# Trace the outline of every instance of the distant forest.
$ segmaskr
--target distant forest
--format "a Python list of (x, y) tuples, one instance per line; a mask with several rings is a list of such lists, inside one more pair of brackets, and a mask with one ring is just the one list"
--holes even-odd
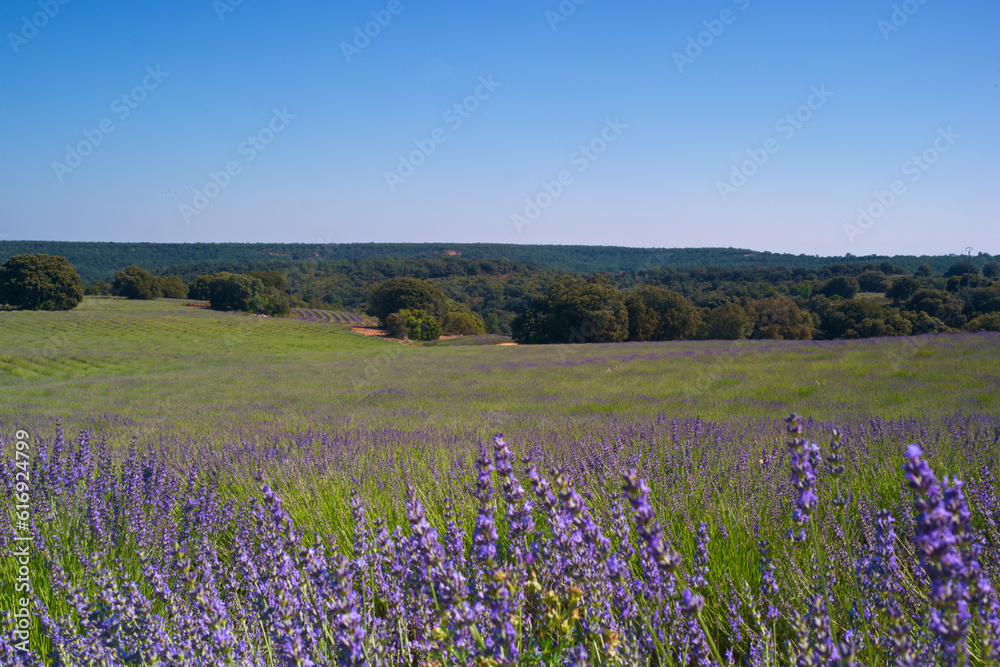
[(642, 249), (607, 247), (462, 244), (156, 244), (69, 243), (1, 241), (0, 263), (12, 254), (39, 253), (64, 256), (77, 268), (90, 294), (122, 294), (120, 270), (133, 264), (150, 271), (180, 297), (205, 298), (204, 289), (218, 273), (267, 275), (277, 294), (285, 295), (286, 306), (365, 312), (374, 287), (392, 278), (413, 278), (427, 282), (454, 308), (479, 317), (489, 333), (511, 335), (520, 342), (546, 343), (569, 342), (583, 324), (593, 329), (585, 338), (591, 341), (694, 339), (699, 338), (850, 338), (964, 331), (1000, 331), (1000, 259), (986, 254), (913, 257), (826, 257), (798, 256), (730, 249)]
[[(924, 256), (829, 256), (797, 255), (730, 248), (630, 248), (607, 246), (425, 243), (313, 243), (309, 244), (271, 243), (137, 243), (34, 241), (0, 241), (0, 264), (15, 254), (43, 254), (64, 256), (75, 266), (83, 281), (109, 280), (116, 271), (131, 265), (137, 265), (155, 272), (177, 265), (227, 264), (232, 267), (264, 264), (268, 265), (367, 259), (461, 257), (467, 259), (509, 260), (539, 269), (581, 274), (635, 272), (656, 268), (685, 268), (750, 269), (759, 267), (818, 268), (829, 265), (855, 262), (876, 264), (887, 260), (911, 273), (925, 263), (938, 275), (964, 256), (950, 255)], [(981, 253), (970, 258), (980, 267), (1000, 257)]]

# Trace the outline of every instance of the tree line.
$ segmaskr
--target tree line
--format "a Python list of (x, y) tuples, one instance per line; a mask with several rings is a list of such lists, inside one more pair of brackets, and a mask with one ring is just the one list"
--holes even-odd
[(524, 343), (537, 343), (750, 338), (829, 339), (969, 331), (1000, 331), (1000, 263), (992, 260), (978, 265), (971, 257), (954, 261), (940, 274), (928, 263), (911, 270), (892, 261), (835, 263), (818, 267), (650, 267), (643, 270), (581, 274), (539, 268), (508, 259), (476, 259), (457, 256), (405, 258), (361, 258), (323, 262), (303, 262), (287, 267), (267, 262), (181, 265), (155, 272), (133, 265), (115, 272), (110, 281), (99, 280), (84, 287), (66, 259), (42, 255), (19, 255), (0, 267), (0, 302), (12, 307), (55, 309), (75, 306), (83, 292), (146, 299), (163, 297), (205, 299), (213, 308), (284, 315), (295, 305), (374, 314), (396, 337), (426, 340), (445, 334), (501, 333)]

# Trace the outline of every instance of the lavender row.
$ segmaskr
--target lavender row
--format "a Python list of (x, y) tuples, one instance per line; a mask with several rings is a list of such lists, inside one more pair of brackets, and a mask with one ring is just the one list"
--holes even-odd
[[(458, 665), (566, 664), (579, 665), (864, 665), (996, 664), (1000, 659), (1000, 619), (995, 587), (1000, 581), (1000, 506), (995, 478), (1000, 420), (990, 416), (844, 422), (839, 427), (791, 416), (786, 436), (770, 422), (712, 423), (692, 419), (620, 424), (572, 438), (552, 433), (521, 433), (480, 442), (473, 432), (415, 432), (357, 428), (335, 432), (246, 432), (208, 446), (168, 439), (118, 449), (84, 431), (69, 441), (58, 426), (51, 442), (39, 439), (31, 465), (30, 520), (33, 582), (31, 652), (20, 651), (12, 615), (14, 592), (5, 584), (0, 659), (4, 665)], [(0, 515), (0, 556), (6, 564), (15, 550), (16, 470), (7, 445), (0, 459), (4, 511)]]

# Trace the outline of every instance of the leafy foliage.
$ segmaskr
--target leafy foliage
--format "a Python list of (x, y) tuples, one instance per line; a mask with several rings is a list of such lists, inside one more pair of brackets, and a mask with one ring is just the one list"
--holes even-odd
[(34, 255), (21, 254), (11, 257), (0, 268), (0, 303), (16, 309), (33, 310), (71, 310), (82, 301), (84, 294), (82, 282), (74, 267), (63, 257), (42, 254)]

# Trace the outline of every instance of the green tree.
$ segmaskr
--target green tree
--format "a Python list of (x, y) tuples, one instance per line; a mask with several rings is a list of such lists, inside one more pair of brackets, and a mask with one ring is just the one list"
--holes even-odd
[(712, 309), (704, 316), (704, 332), (703, 337), (710, 340), (735, 340), (748, 337), (753, 329), (753, 322), (745, 309), (738, 304), (729, 302)]
[(288, 292), (288, 282), (284, 275), (277, 271), (250, 270), (244, 274), (250, 277), (259, 279), (265, 287), (272, 287), (281, 292)]
[(188, 298), (200, 300), (208, 300), (210, 296), (210, 288), (211, 282), (214, 277), (213, 275), (200, 275), (188, 285)]
[(187, 298), (188, 294), (188, 287), (179, 276), (167, 276), (159, 278), (159, 282), (158, 287), (162, 297), (180, 299)]
[(858, 292), (860, 288), (858, 282), (855, 278), (847, 276), (838, 276), (827, 282), (820, 291), (826, 296), (831, 298), (838, 296), (844, 299), (852, 299)]
[(679, 294), (661, 287), (645, 285), (626, 293), (625, 300), (628, 313), (629, 333), (629, 340), (640, 341), (654, 341), (690, 339), (696, 337), (701, 321), (700, 311), (689, 301)]
[(441, 335), (441, 324), (429, 311), (404, 309), (387, 316), (386, 327), (389, 335), (398, 338), (407, 338), (420, 341), (436, 340)]
[(914, 273), (914, 277), (920, 278), (923, 277), (930, 277), (933, 275), (933, 271), (932, 267), (928, 264), (924, 263), (919, 266)]
[(857, 280), (860, 291), (883, 293), (888, 289), (890, 282), (885, 273), (878, 271), (865, 271), (857, 276)]
[(82, 282), (74, 267), (64, 257), (41, 254), (21, 254), (10, 257), (0, 268), (0, 302), (16, 309), (35, 310), (71, 310), (82, 301), (84, 294)]
[(262, 308), (264, 292), (263, 283), (258, 279), (243, 275), (223, 272), (216, 275), (211, 282), (209, 299), (211, 308), (216, 310), (230, 311), (259, 312)]
[(384, 323), (389, 314), (403, 310), (425, 310), (435, 314), (444, 314), (446, 300), (444, 294), (432, 284), (423, 280), (405, 277), (395, 277), (380, 283), (369, 292), (367, 313), (376, 317)]
[(752, 338), (810, 340), (814, 332), (811, 320), (806, 313), (802, 312), (794, 300), (782, 297), (774, 297), (751, 301), (748, 305), (747, 310), (753, 321)]
[(517, 343), (558, 343), (619, 342), (628, 339), (629, 327), (628, 312), (622, 295), (604, 278), (595, 278), (590, 280), (565, 275), (554, 281), (543, 296), (533, 298), (523, 312), (512, 322), (512, 335)]
[(473, 313), (457, 311), (454, 311), (447, 314), (442, 323), (442, 333), (449, 335), (475, 335), (482, 334), (486, 332), (485, 324), (482, 318)]
[(963, 327), (967, 320), (964, 314), (964, 303), (954, 295), (946, 291), (938, 290), (920, 289), (909, 300), (906, 305), (907, 309), (916, 312), (923, 312), (944, 322), (947, 326), (958, 329)]
[(983, 266), (982, 275), (988, 278), (996, 279), (1000, 278), (1000, 263), (994, 261), (990, 261)]
[(944, 275), (946, 278), (954, 276), (962, 276), (966, 274), (970, 274), (979, 275), (979, 268), (974, 263), (969, 260), (962, 260), (951, 265), (947, 270)]
[(500, 334), (500, 325), (499, 318), (496, 312), (489, 312), (484, 319), (484, 323), (485, 331), (490, 334)]
[(987, 331), (1000, 332), (1000, 313), (995, 312), (978, 316), (968, 322), (965, 326), (965, 330), (972, 332), (978, 332)]
[(136, 265), (132, 265), (115, 273), (112, 284), (113, 294), (131, 299), (149, 300), (162, 296), (159, 279), (147, 270)]
[(886, 292), (886, 296), (892, 299), (897, 304), (907, 300), (920, 289), (920, 283), (917, 279), (907, 276), (902, 276), (893, 279), (889, 288)]
[(913, 326), (910, 320), (903, 316), (898, 309), (881, 307), (872, 301), (864, 300), (852, 300), (833, 304), (826, 311), (822, 319), (822, 330), (824, 338), (833, 339), (848, 339), (887, 336), (904, 336), (910, 334)]
[(92, 284), (85, 287), (85, 295), (110, 295), (112, 291), (111, 285), (105, 281), (99, 280)]

